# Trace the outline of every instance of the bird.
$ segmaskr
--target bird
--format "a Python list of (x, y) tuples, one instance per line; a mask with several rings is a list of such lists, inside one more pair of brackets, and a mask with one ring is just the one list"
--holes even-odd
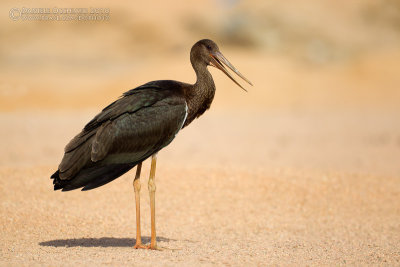
[[(208, 70), (209, 65), (222, 71), (236, 84), (245, 91), (248, 91), (235, 80), (225, 67), (226, 66), (249, 84), (252, 85), (223, 55), (214, 41), (207, 39), (202, 39), (193, 45), (190, 52), (190, 61), (196, 75), (196, 82), (192, 84), (171, 80), (160, 80), (152, 81), (125, 92), (121, 97), (107, 106), (83, 127), (81, 132), (74, 137), (65, 147), (63, 157), (55, 173), (51, 176), (55, 190), (67, 191), (82, 188), (82, 191), (90, 190), (106, 184), (121, 176), (136, 166), (136, 173), (133, 181), (136, 209), (136, 242), (133, 248), (153, 249), (159, 249), (156, 242), (155, 211), (155, 177), (157, 154), (160, 150), (170, 144), (180, 130), (184, 128), (210, 108), (216, 89), (212, 76)], [(151, 222), (151, 238), (149, 246), (142, 244), (140, 222), (140, 178), (142, 162), (151, 157), (151, 163), (148, 187), (150, 198)]]

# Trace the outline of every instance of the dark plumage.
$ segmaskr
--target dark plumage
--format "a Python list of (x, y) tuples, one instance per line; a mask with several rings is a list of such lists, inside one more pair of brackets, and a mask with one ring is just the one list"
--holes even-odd
[[(67, 191), (83, 187), (83, 190), (89, 190), (103, 185), (117, 178), (138, 164), (138, 169), (135, 181), (139, 178), (141, 162), (153, 155), (152, 170), (149, 181), (149, 188), (151, 195), (153, 192), (152, 211), (154, 213), (154, 188), (155, 154), (170, 143), (181, 129), (186, 126), (209, 109), (215, 94), (215, 85), (212, 77), (206, 67), (210, 65), (218, 68), (237, 84), (241, 87), (225, 69), (224, 64), (249, 83), (252, 84), (238, 72), (219, 51), (218, 47), (213, 41), (205, 39), (196, 43), (191, 50), (190, 59), (198, 80), (193, 85), (181, 82), (169, 80), (160, 80), (147, 83), (124, 93), (122, 97), (106, 107), (86, 125), (82, 131), (69, 142), (65, 148), (65, 154), (56, 172), (51, 176), (55, 190)], [(152, 212), (152, 237), (151, 248), (155, 248), (155, 227), (153, 221), (154, 216)], [(137, 218), (139, 233), (139, 238), (135, 247), (140, 247), (140, 225)], [(140, 186), (135, 185), (135, 194), (140, 190)], [(138, 211), (138, 198), (137, 200), (137, 213)]]
[(117, 178), (170, 143), (183, 125), (186, 115), (186, 103), (183, 94), (183, 83), (172, 81), (154, 81), (127, 92), (119, 99), (108, 106), (87, 124), (81, 132), (66, 145), (64, 156), (57, 171), (52, 175), (55, 190), (60, 189), (66, 191), (84, 187), (83, 190), (89, 190), (105, 184)]

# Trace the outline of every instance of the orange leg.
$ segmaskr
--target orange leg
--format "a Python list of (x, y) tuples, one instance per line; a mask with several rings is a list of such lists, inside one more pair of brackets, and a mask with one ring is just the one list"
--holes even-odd
[(150, 175), (148, 183), (148, 187), (150, 198), (151, 218), (151, 238), (150, 249), (157, 249), (156, 238), (155, 217), (155, 193), (156, 189), (155, 182), (155, 178), (156, 162), (157, 156), (155, 153), (152, 157)]
[(135, 178), (133, 182), (134, 189), (135, 193), (136, 211), (136, 243), (134, 247), (135, 249), (142, 248), (147, 248), (146, 246), (142, 245), (141, 238), (141, 233), (140, 214), (140, 192), (141, 188), (140, 179), (140, 175), (141, 171), (142, 163), (137, 164), (137, 169)]

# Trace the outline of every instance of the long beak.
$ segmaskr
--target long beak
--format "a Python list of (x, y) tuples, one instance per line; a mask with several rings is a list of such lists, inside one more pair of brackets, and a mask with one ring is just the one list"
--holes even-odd
[(228, 67), (235, 73), (250, 85), (253, 85), (250, 81), (241, 74), (219, 51), (210, 54), (211, 58), (210, 64), (215, 67), (219, 69), (223, 72), (234, 82), (241, 88), (245, 91), (247, 92), (247, 90), (238, 83), (231, 75), (224, 66), (223, 64), (224, 64)]

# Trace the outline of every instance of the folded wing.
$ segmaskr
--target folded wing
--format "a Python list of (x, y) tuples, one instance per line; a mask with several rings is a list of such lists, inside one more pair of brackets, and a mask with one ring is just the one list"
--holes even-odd
[(187, 112), (187, 106), (183, 97), (153, 85), (146, 87), (146, 85), (125, 93), (123, 97), (112, 103), (86, 125), (82, 132), (70, 141), (65, 149), (65, 153), (58, 170), (53, 176), (56, 189), (70, 190), (85, 186), (85, 189), (91, 189), (113, 180), (167, 145), (172, 141), (184, 123)]

